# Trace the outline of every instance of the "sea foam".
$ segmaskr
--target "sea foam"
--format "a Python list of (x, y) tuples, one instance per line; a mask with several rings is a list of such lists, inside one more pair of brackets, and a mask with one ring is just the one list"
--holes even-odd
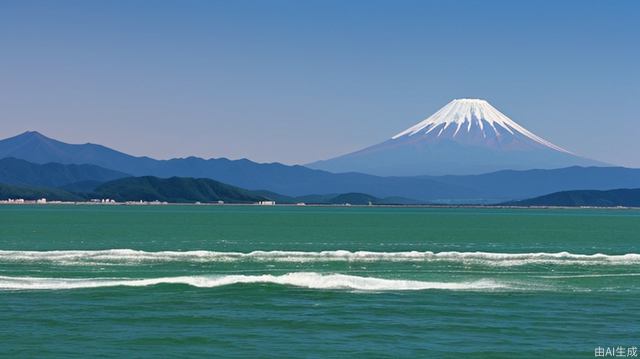
[(423, 262), (442, 261), (495, 266), (515, 266), (531, 264), (574, 265), (640, 265), (640, 254), (632, 253), (616, 255), (599, 254), (576, 254), (567, 252), (547, 253), (543, 252), (533, 253), (458, 252), (453, 251), (443, 252), (419, 251), (389, 252), (357, 251), (340, 250), (311, 252), (301, 251), (255, 251), (244, 253), (240, 252), (196, 251), (164, 251), (152, 252), (129, 249), (110, 249), (108, 250), (67, 250), (45, 251), (0, 251), (0, 262), (48, 262), (53, 264), (70, 265), (115, 264), (135, 264), (173, 262), (226, 262), (249, 261), (274, 262), (366, 262)]
[(505, 289), (510, 287), (506, 284), (487, 279), (465, 282), (437, 282), (388, 279), (337, 274), (322, 274), (314, 272), (295, 272), (282, 275), (233, 275), (211, 276), (184, 276), (140, 279), (126, 278), (60, 278), (18, 277), (0, 276), (0, 290), (56, 290), (90, 288), (111, 287), (119, 286), (142, 287), (164, 284), (181, 284), (203, 288), (210, 288), (238, 284), (274, 284), (307, 288), (311, 289), (369, 291), (449, 290), (483, 291)]

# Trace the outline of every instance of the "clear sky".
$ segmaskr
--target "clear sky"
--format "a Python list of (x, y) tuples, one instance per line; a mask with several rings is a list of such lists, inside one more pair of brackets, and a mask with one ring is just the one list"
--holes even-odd
[(0, 137), (8, 137), (29, 129), (71, 143), (97, 142), (136, 155), (164, 158), (187, 156), (245, 158), (263, 162), (303, 163), (345, 153), (386, 139), (430, 115), (452, 99), (466, 97), (483, 98), (529, 130), (578, 154), (617, 164), (640, 167), (640, 1), (292, 1), (14, 1), (0, 0)]

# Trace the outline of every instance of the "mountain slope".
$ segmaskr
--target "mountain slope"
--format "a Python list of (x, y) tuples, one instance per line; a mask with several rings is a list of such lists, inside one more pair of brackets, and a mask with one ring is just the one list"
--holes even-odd
[(140, 167), (145, 168), (154, 165), (155, 160), (147, 157), (136, 157), (96, 144), (69, 144), (52, 139), (34, 131), (29, 131), (0, 141), (0, 158), (14, 157), (38, 164), (43, 164), (51, 162), (65, 164), (91, 164), (127, 173), (135, 174)]
[(563, 206), (572, 207), (583, 206), (606, 207), (615, 207), (619, 206), (630, 207), (640, 207), (640, 188), (636, 189), (618, 189), (605, 191), (591, 190), (579, 190), (558, 192), (526, 200), (508, 203), (512, 205), (527, 206)]
[(149, 176), (142, 177), (130, 177), (107, 182), (97, 187), (94, 192), (93, 197), (108, 198), (118, 201), (163, 201), (177, 203), (210, 202), (223, 201), (231, 203), (250, 203), (265, 200), (262, 196), (254, 194), (246, 190), (209, 179), (202, 179), (175, 177), (165, 179)]
[(73, 164), (65, 165), (57, 163), (36, 164), (24, 160), (13, 158), (4, 158), (0, 160), (0, 183), (22, 186), (60, 187), (74, 183), (89, 181), (98, 182), (104, 182), (128, 176), (127, 174), (93, 165), (86, 164), (80, 165)]
[(442, 175), (450, 174), (476, 174), (508, 169), (522, 170), (529, 169), (550, 169), (577, 165), (584, 166), (606, 165), (599, 162), (580, 157), (534, 134), (507, 117), (484, 100), (470, 99), (459, 99), (451, 102), (423, 121), (397, 134), (388, 140), (355, 152), (334, 158), (309, 164), (308, 167), (337, 173), (342, 172), (358, 172), (386, 176)]

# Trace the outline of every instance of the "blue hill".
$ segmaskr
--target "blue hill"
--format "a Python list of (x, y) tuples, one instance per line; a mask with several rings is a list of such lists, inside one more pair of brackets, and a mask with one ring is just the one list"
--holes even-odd
[(579, 206), (602, 207), (616, 207), (620, 206), (629, 207), (640, 207), (640, 189), (617, 189), (608, 191), (586, 190), (563, 191), (521, 201), (507, 203), (512, 205), (529, 206), (557, 206), (574, 207)]

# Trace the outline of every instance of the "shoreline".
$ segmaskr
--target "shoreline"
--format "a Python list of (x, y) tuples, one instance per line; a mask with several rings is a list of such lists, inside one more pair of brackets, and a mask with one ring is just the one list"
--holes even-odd
[(2, 199), (0, 206), (60, 206), (64, 205), (71, 206), (139, 206), (212, 206), (221, 207), (230, 206), (237, 207), (241, 206), (254, 207), (315, 207), (348, 208), (352, 207), (359, 208), (458, 208), (481, 209), (585, 209), (628, 210), (639, 210), (640, 207), (627, 207), (623, 206), (609, 207), (587, 206), (520, 206), (498, 205), (460, 204), (418, 204), (402, 205), (382, 204), (378, 205), (374, 204), (369, 205), (353, 204), (299, 204), (279, 203), (266, 205), (257, 203), (196, 203), (164, 202), (144, 202), (136, 201), (103, 203), (85, 202), (49, 201), (45, 203), (40, 203), (34, 200), (26, 200), (23, 202), (10, 202)]

